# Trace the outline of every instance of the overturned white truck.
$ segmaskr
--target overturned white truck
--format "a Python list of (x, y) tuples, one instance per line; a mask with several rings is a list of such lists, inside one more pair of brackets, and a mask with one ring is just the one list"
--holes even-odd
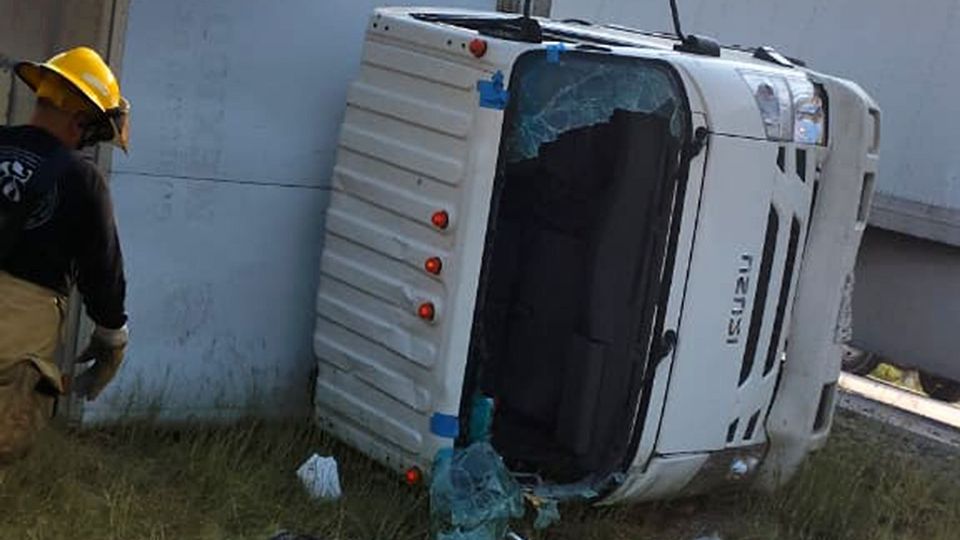
[[(682, 39), (623, 28), (452, 10), (384, 8), (370, 18), (360, 75), (350, 91), (333, 178), (318, 297), (316, 417), (330, 432), (393, 469), (427, 471), (437, 456), (486, 436), (528, 490), (555, 499), (585, 495), (604, 503), (679, 496), (734, 481), (776, 486), (790, 477), (809, 452), (823, 445), (832, 423), (842, 346), (848, 334), (849, 280), (869, 208), (879, 141), (879, 108), (857, 85), (809, 70), (767, 48), (733, 50), (693, 36)], [(476, 407), (493, 403), (491, 432), (477, 434)]]

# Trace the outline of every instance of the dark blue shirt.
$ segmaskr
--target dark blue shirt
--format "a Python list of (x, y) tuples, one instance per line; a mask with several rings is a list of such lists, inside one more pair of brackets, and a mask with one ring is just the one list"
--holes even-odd
[[(0, 270), (65, 295), (76, 285), (83, 298), (88, 315), (96, 324), (109, 328), (120, 328), (126, 323), (125, 300), (126, 286), (123, 269), (123, 262), (109, 189), (102, 175), (94, 165), (75, 152), (67, 152), (59, 140), (44, 130), (31, 126), (0, 127), (0, 196), (10, 200), (23, 199), (29, 210), (9, 249), (0, 261)], [(41, 177), (45, 163), (48, 171), (56, 171), (54, 181), (42, 190), (30, 190), (31, 180)], [(55, 167), (50, 166), (52, 156), (58, 156), (59, 161)]]

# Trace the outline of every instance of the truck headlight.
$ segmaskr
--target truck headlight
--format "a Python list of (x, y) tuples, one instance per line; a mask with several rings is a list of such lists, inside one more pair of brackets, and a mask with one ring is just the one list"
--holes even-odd
[(774, 141), (792, 141), (805, 144), (823, 144), (825, 137), (825, 115), (822, 101), (811, 81), (803, 75), (788, 76), (752, 71), (741, 71), (741, 76), (750, 89), (758, 107), (764, 126), (767, 139)]

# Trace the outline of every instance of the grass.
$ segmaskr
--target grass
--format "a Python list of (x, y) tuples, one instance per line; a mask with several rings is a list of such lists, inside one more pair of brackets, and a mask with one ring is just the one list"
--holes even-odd
[[(417, 540), (429, 538), (426, 490), (407, 487), (395, 476), (308, 425), (273, 426), (246, 424), (229, 428), (170, 431), (141, 426), (77, 433), (51, 429), (29, 459), (0, 472), (0, 539), (266, 539), (281, 529), (313, 534), (325, 540)], [(955, 540), (960, 529), (960, 468), (956, 462), (928, 462), (913, 454), (893, 451), (897, 439), (872, 432), (865, 434), (848, 419), (841, 419), (827, 449), (814, 457), (794, 482), (774, 496), (734, 493), (661, 504), (611, 508), (565, 507), (561, 524), (543, 533), (533, 533), (526, 522), (515, 527), (530, 540), (693, 539), (697, 534), (719, 531), (725, 539), (870, 540), (900, 539)], [(317, 504), (308, 498), (293, 475), (297, 465), (314, 452), (338, 457), (345, 496), (337, 503)]]

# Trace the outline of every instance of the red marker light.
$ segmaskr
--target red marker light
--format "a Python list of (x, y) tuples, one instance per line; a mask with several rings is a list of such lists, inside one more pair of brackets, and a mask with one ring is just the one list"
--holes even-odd
[(410, 468), (406, 471), (404, 475), (406, 483), (410, 486), (414, 486), (419, 485), (422, 481), (422, 473), (419, 468), (414, 466)]
[(431, 302), (423, 302), (418, 308), (417, 313), (420, 318), (426, 321), (433, 321), (435, 316), (435, 305)]
[(430, 274), (435, 275), (439, 275), (442, 270), (442, 260), (438, 257), (431, 257), (425, 261), (424, 266), (425, 270)]
[(433, 225), (437, 228), (442, 230), (445, 229), (449, 226), (449, 214), (444, 210), (440, 210), (431, 215), (431, 221)]
[(488, 46), (486, 41), (478, 38), (479, 39), (473, 39), (469, 44), (469, 50), (476, 58), (480, 58), (484, 56), (487, 52)]

